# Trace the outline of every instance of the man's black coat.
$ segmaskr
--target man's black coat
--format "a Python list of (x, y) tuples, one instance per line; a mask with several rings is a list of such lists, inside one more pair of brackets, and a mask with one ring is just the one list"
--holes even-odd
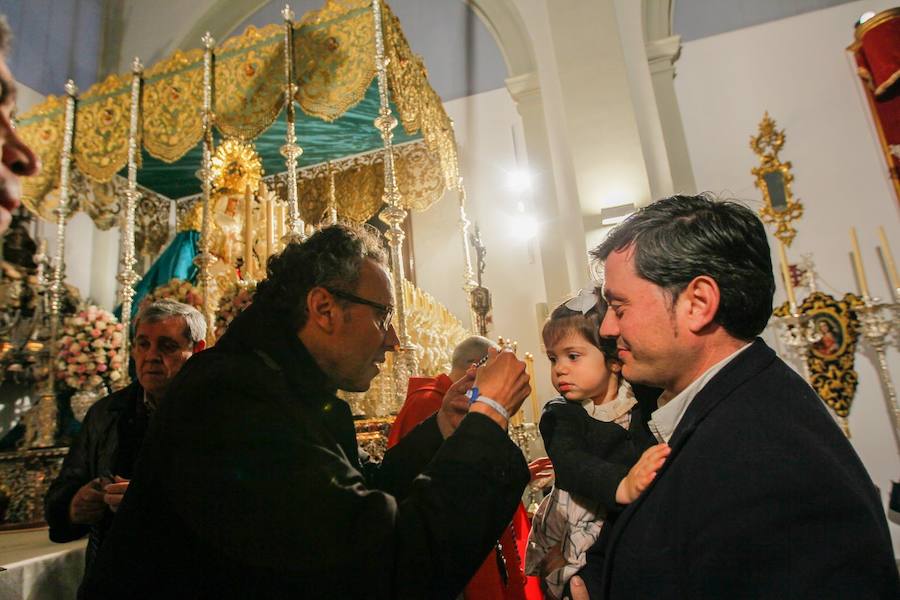
[(839, 599), (900, 598), (900, 586), (884, 511), (873, 483), (852, 448), (809, 385), (758, 339), (716, 375), (694, 398), (670, 440), (672, 453), (648, 490), (619, 516), (604, 547), (604, 597), (613, 599), (832, 598)]
[(137, 470), (86, 588), (88, 598), (139, 597), (162, 598), (454, 598), (479, 566), (510, 519), (529, 478), (521, 452), (491, 420), (477, 413), (466, 417), (455, 434), (443, 442), (433, 416), (388, 453), (379, 469), (360, 457), (349, 406), (333, 395), (323, 374), (286, 323), (253, 305), (240, 315), (215, 347), (194, 356), (185, 365), (151, 424)]
[(113, 521), (113, 513), (107, 510), (102, 520), (92, 526), (72, 524), (69, 518), (69, 509), (72, 499), (81, 487), (98, 477), (118, 475), (129, 480), (132, 476), (135, 462), (147, 428), (148, 412), (143, 402), (144, 390), (136, 380), (130, 385), (99, 400), (87, 411), (79, 433), (69, 450), (59, 474), (51, 485), (45, 498), (45, 517), (49, 526), (49, 538), (55, 542), (69, 542), (90, 533), (90, 537), (86, 552), (86, 572), (90, 570), (98, 550)]

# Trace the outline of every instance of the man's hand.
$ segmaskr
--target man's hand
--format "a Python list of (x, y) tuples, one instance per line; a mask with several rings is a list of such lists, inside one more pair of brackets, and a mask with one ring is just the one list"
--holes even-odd
[(469, 400), (465, 395), (475, 382), (475, 368), (473, 364), (461, 379), (452, 384), (443, 398), (441, 407), (437, 414), (437, 423), (442, 434), (445, 439), (455, 431), (462, 419), (469, 412)]
[(620, 504), (629, 504), (638, 498), (643, 491), (648, 487), (671, 452), (670, 447), (666, 444), (658, 444), (646, 450), (619, 485), (616, 492), (616, 501)]
[(582, 579), (578, 575), (571, 577), (570, 586), (571, 596), (572, 600), (590, 600), (586, 587)]
[(69, 510), (69, 519), (71, 523), (81, 525), (87, 525), (97, 523), (102, 519), (107, 505), (104, 501), (104, 493), (101, 488), (101, 483), (99, 479), (94, 479), (80, 488), (73, 497), (70, 503)]
[[(511, 351), (498, 352), (493, 349), (489, 349), (489, 359), (485, 365), (477, 370), (475, 384), (479, 389), (479, 394), (493, 399), (506, 409), (511, 417), (517, 412), (530, 391), (529, 377), (525, 370), (525, 363), (517, 358)], [(470, 412), (480, 412), (491, 418), (500, 426), (505, 429), (508, 425), (506, 419), (485, 403), (476, 402), (470, 407)]]
[(125, 479), (117, 475), (114, 480), (114, 482), (107, 485), (104, 488), (105, 493), (102, 499), (112, 512), (116, 512), (120, 504), (130, 482), (130, 480)]

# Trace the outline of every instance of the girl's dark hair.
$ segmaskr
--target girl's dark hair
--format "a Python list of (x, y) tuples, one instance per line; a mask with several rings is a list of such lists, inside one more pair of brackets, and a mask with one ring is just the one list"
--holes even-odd
[(601, 350), (607, 360), (617, 360), (616, 343), (613, 338), (601, 338), (599, 334), (599, 328), (608, 307), (605, 301), (601, 299), (585, 314), (577, 310), (570, 309), (565, 305), (573, 298), (570, 298), (555, 308), (546, 321), (542, 329), (542, 336), (545, 349), (550, 347), (557, 343), (568, 334), (577, 333)]

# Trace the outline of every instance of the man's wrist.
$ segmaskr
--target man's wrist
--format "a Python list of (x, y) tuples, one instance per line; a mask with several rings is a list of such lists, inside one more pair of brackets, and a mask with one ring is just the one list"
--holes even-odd
[(442, 407), (436, 414), (436, 422), (441, 436), (445, 439), (449, 437), (455, 430), (455, 429), (450, 421), (450, 416), (446, 414)]
[(482, 402), (476, 402), (471, 405), (469, 412), (472, 413), (480, 413), (494, 421), (502, 430), (507, 430), (508, 426), (508, 419), (507, 419), (493, 408), (487, 404)]
[(472, 386), (466, 393), (470, 406), (477, 402), (483, 402), (492, 408), (507, 421), (510, 419), (509, 411), (500, 403), (491, 397), (480, 393), (480, 390), (478, 386)]

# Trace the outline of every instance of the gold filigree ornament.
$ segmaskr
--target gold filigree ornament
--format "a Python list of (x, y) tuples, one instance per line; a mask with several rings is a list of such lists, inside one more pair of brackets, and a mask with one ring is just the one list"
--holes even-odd
[(295, 32), (293, 37), (296, 78), (299, 84), (295, 98), (306, 114), (320, 118), (328, 122), (334, 121), (362, 100), (375, 75), (375, 68), (373, 46), (374, 32), (370, 0), (328, 0), (321, 9), (307, 13), (295, 27)]
[(176, 162), (200, 141), (202, 134), (203, 71), (203, 50), (193, 49), (186, 52), (176, 50), (173, 55), (146, 69), (144, 76), (142, 111), (143, 144), (149, 154), (168, 163)]
[(211, 160), (211, 165), (213, 188), (217, 193), (243, 194), (247, 187), (256, 191), (263, 174), (262, 160), (250, 144), (230, 138), (219, 145)]
[(127, 164), (130, 105), (131, 77), (127, 76), (111, 75), (103, 82), (93, 86), (79, 98), (73, 146), (74, 164), (82, 174), (96, 182), (106, 183)]
[(44, 209), (44, 198), (47, 193), (58, 185), (65, 112), (65, 96), (49, 96), (45, 102), (31, 110), (17, 119), (17, 133), (41, 160), (42, 168), (37, 175), (23, 178), (22, 183), (23, 190), (22, 199), (24, 205), (33, 213), (46, 220), (53, 220), (53, 211)]
[(215, 52), (215, 125), (223, 135), (248, 140), (255, 138), (274, 122), (281, 110), (284, 103), (283, 86), (284, 50), (281, 25), (273, 24), (258, 29), (251, 25), (239, 36), (227, 39)]
[[(860, 328), (860, 323), (854, 308), (862, 304), (861, 298), (847, 293), (841, 301), (823, 292), (812, 292), (798, 308), (799, 312), (811, 321), (815, 340), (810, 344), (806, 358), (812, 386), (825, 403), (842, 419), (845, 428), (858, 383), (858, 375), (854, 368), (856, 347)], [(788, 303), (775, 308), (774, 316), (784, 317), (789, 315)]]
[(785, 142), (784, 130), (777, 130), (775, 121), (765, 112), (759, 127), (758, 134), (750, 138), (750, 146), (760, 159), (760, 165), (752, 169), (752, 174), (756, 177), (755, 186), (762, 191), (764, 204), (759, 213), (764, 223), (777, 225), (773, 235), (789, 247), (797, 232), (791, 224), (803, 215), (803, 206), (799, 199), (794, 198), (791, 191), (791, 184), (793, 180), (790, 161), (782, 162), (778, 155)]

